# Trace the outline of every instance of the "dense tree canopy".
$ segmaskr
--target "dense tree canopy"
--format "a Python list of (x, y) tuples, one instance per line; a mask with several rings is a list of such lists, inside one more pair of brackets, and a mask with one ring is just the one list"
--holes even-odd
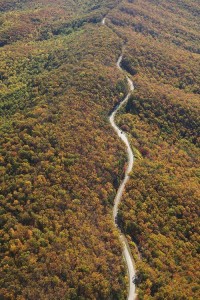
[[(121, 41), (112, 31), (97, 24), (82, 24), (81, 29), (71, 27), (69, 32), (63, 32), (64, 24), (68, 18), (61, 2), (55, 9), (54, 2), (35, 3), (31, 1), (11, 3), (5, 0), (3, 8), (5, 13), (1, 15), (3, 24), (1, 37), (6, 37), (5, 43), (1, 43), (1, 84), (0, 133), (1, 237), (0, 299), (126, 299), (126, 272), (117, 235), (112, 223), (111, 210), (116, 188), (122, 175), (125, 156), (122, 145), (118, 143), (113, 132), (108, 123), (107, 116), (113, 107), (125, 94), (126, 88), (124, 77), (116, 71), (115, 62), (121, 50)], [(86, 7), (75, 4), (68, 13), (71, 17), (77, 13), (74, 8), (83, 9), (83, 16), (87, 17), (90, 4)], [(4, 34), (9, 30), (9, 40)], [(104, 8), (97, 13), (103, 14)]]
[[(119, 212), (120, 226), (127, 236), (136, 262), (138, 294), (139, 299), (179, 300), (199, 298), (199, 229), (198, 225), (199, 193), (199, 65), (199, 6), (197, 0), (161, 0), (157, 1), (151, 0), (70, 0), (14, 1), (0, 0), (0, 184), (0, 299), (12, 300), (59, 299), (106, 299), (126, 299), (127, 289), (127, 276), (117, 232), (112, 221), (112, 210), (113, 200), (126, 166), (126, 155), (123, 144), (118, 140), (108, 121), (109, 112), (127, 93), (127, 83), (123, 74), (116, 67), (116, 62), (124, 46), (122, 66), (135, 83), (135, 89), (126, 106), (117, 117), (118, 124), (129, 136), (136, 160)], [(105, 15), (107, 26), (101, 26), (100, 21)]]
[[(139, 288), (139, 299), (196, 299), (200, 298), (199, 289), (199, 222), (198, 217), (200, 196), (199, 191), (199, 131), (200, 125), (199, 110), (199, 72), (200, 68), (199, 49), (199, 24), (197, 20), (199, 9), (196, 1), (147, 1), (123, 1), (121, 5), (110, 13), (111, 24), (119, 35), (123, 37), (126, 45), (122, 66), (131, 75), (135, 85), (135, 90), (126, 107), (118, 117), (118, 123), (129, 135), (136, 159), (135, 165), (126, 192), (122, 201), (119, 219), (123, 231), (131, 237), (130, 241), (137, 264), (138, 272), (136, 282)], [(139, 249), (141, 256), (137, 256), (138, 250), (134, 245), (134, 241)]]

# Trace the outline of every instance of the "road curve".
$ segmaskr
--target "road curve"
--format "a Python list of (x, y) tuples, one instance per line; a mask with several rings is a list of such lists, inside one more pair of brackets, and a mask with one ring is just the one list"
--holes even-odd
[(104, 17), (101, 22), (102, 25), (105, 25), (106, 18)]
[[(129, 179), (129, 174), (132, 170), (134, 161), (134, 156), (128, 139), (125, 133), (117, 126), (115, 122), (115, 118), (116, 114), (120, 109), (128, 100), (131, 95), (131, 92), (135, 89), (132, 81), (127, 75), (126, 77), (129, 87), (129, 91), (127, 95), (114, 110), (110, 115), (109, 120), (113, 128), (118, 135), (121, 140), (123, 141), (126, 146), (127, 153), (128, 159), (128, 165), (126, 169), (124, 178), (119, 187), (114, 201), (113, 213), (114, 225), (118, 228), (120, 235), (120, 240), (123, 246), (123, 255), (125, 259), (127, 265), (129, 280), (129, 291), (128, 295), (127, 300), (135, 300), (137, 296), (135, 283), (133, 281), (136, 275), (136, 271), (134, 261), (132, 257), (128, 243), (126, 237), (122, 233), (118, 227), (117, 221), (118, 207), (120, 203), (122, 195), (124, 191), (126, 185)], [(122, 73), (121, 63), (123, 56), (121, 54), (117, 62), (117, 67)], [(101, 24), (105, 26), (106, 20), (105, 16), (102, 20)]]

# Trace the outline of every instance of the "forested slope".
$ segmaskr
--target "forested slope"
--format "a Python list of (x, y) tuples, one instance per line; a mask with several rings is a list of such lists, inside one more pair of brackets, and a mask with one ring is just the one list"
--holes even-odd
[(126, 45), (122, 66), (131, 75), (135, 85), (135, 91), (121, 115), (118, 116), (118, 124), (129, 134), (136, 157), (135, 166), (128, 184), (127, 191), (122, 201), (119, 218), (123, 231), (129, 235), (139, 248), (141, 259), (138, 259), (137, 251), (132, 244), (137, 262), (138, 274), (139, 299), (196, 299), (200, 298), (199, 289), (199, 221), (198, 217), (199, 207), (199, 130), (200, 126), (199, 111), (199, 83), (200, 66), (199, 47), (199, 7), (197, 1), (144, 1), (124, 1), (109, 14), (110, 26), (123, 38)]
[[(1, 240), (0, 299), (126, 299), (126, 274), (117, 233), (114, 228), (110, 212), (116, 188), (123, 170), (125, 158), (123, 146), (118, 144), (107, 120), (108, 113), (119, 99), (119, 94), (123, 97), (126, 88), (124, 78), (116, 72), (115, 63), (121, 50), (121, 41), (112, 31), (97, 24), (85, 22), (80, 28), (71, 26), (66, 33), (63, 24), (71, 18), (75, 18), (77, 8), (82, 10), (86, 17), (89, 12), (84, 6), (83, 1), (70, 6), (72, 2), (58, 1), (55, 9), (55, 1), (37, 2), (32, 1), (12, 2), (5, 1), (0, 4), (4, 11), (2, 16), (1, 79), (0, 163), (1, 181)], [(37, 19), (36, 25), (28, 23), (32, 18)], [(53, 34), (55, 28), (61, 30)], [(91, 8), (90, 2), (87, 7)]]
[[(126, 155), (123, 144), (118, 140), (108, 121), (109, 112), (127, 94), (127, 84), (124, 76), (115, 66), (124, 44), (125, 48), (122, 65), (134, 82), (135, 91), (122, 112), (117, 118), (119, 124), (128, 134), (136, 157), (135, 166), (120, 208), (119, 219), (122, 230), (127, 234), (136, 263), (138, 274), (136, 279), (139, 299), (199, 299), (199, 245), (198, 241), (199, 177), (199, 61), (199, 1), (151, 0), (96, 0), (12, 1), (0, 0), (0, 81), (0, 236), (0, 299), (15, 300), (34, 299), (126, 299), (127, 293), (126, 271), (117, 232), (112, 221), (111, 211), (115, 194), (126, 165)], [(137, 243), (141, 258), (139, 259), (133, 242)], [(100, 21), (106, 15), (106, 26), (101, 26)]]

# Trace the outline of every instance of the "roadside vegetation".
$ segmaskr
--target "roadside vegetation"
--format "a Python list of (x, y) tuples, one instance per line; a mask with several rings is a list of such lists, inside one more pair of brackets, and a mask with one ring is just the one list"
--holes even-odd
[[(120, 226), (128, 238), (138, 271), (136, 280), (139, 299), (176, 300), (199, 299), (199, 225), (198, 220), (199, 198), (199, 74), (199, 10), (198, 1), (136, 0), (113, 1), (97, 0), (12, 1), (0, 0), (0, 205), (0, 299), (11, 300), (59, 299), (100, 300), (125, 300), (127, 293), (127, 276), (118, 235), (112, 220), (112, 208), (115, 195), (126, 166), (126, 155), (123, 144), (117, 138), (108, 121), (108, 116), (113, 107), (127, 94), (127, 83), (125, 77), (115, 66), (124, 44), (126, 44), (122, 65), (135, 84), (135, 90), (127, 105), (117, 117), (117, 121), (121, 128), (129, 134), (131, 144), (137, 157), (132, 174), (122, 201), (119, 214)], [(101, 26), (100, 21), (107, 14), (107, 26)], [(134, 245), (135, 241), (140, 252), (140, 260)]]

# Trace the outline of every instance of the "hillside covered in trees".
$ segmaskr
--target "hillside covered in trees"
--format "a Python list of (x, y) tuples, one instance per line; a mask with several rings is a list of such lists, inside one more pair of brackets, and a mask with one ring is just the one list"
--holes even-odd
[[(197, 1), (143, 1), (124, 1), (108, 15), (114, 29), (124, 40), (126, 46), (122, 63), (123, 68), (131, 75), (135, 85), (135, 91), (121, 115), (118, 116), (118, 122), (121, 128), (129, 135), (136, 158), (134, 169), (121, 205), (119, 220), (123, 231), (131, 237), (132, 247), (137, 262), (139, 295), (139, 299), (199, 299), (200, 295), (199, 284), (199, 206), (200, 193), (199, 176), (199, 160), (200, 94), (200, 50), (199, 46), (200, 35), (199, 12), (200, 8)], [(139, 259), (134, 244), (138, 246), (140, 253)]]
[[(127, 93), (127, 83), (125, 77), (116, 67), (116, 62), (124, 47), (122, 66), (135, 84), (135, 90), (125, 107), (117, 117), (117, 122), (129, 137), (136, 158), (134, 168), (120, 207), (119, 216), (120, 227), (127, 236), (136, 262), (138, 299), (172, 300), (199, 299), (199, 225), (198, 220), (199, 202), (199, 122), (200, 51), (199, 0), (122, 0), (41, 0), (0, 0), (0, 180), (0, 300), (73, 299), (125, 300), (127, 296), (127, 275), (118, 234), (112, 220), (112, 208), (115, 195), (126, 166), (126, 153), (123, 145), (114, 132), (108, 121), (109, 113)], [(106, 16), (106, 26), (101, 26), (101, 19)]]

